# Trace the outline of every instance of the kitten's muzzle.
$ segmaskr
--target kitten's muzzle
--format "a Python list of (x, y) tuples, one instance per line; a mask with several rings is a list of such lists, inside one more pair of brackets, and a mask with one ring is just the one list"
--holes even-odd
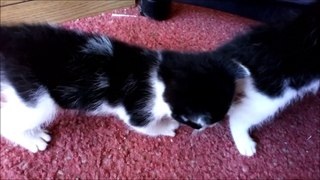
[(187, 125), (195, 129), (200, 129), (205, 128), (215, 123), (210, 116), (204, 116), (206, 115), (193, 117), (188, 117), (181, 115), (182, 116), (173, 115), (173, 118), (179, 122), (183, 124)]

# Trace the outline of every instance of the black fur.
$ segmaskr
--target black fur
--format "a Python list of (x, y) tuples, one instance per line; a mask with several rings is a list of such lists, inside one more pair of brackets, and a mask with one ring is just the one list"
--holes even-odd
[[(191, 121), (196, 118), (202, 117), (206, 123), (211, 124), (222, 119), (230, 106), (234, 91), (234, 83), (235, 77), (244, 75), (243, 69), (233, 62), (232, 63), (213, 58), (210, 53), (188, 54), (167, 51), (161, 52), (152, 51), (124, 43), (113, 39), (109, 39), (112, 46), (112, 53), (104, 53), (94, 50), (90, 52), (82, 51), (85, 45), (91, 38), (99, 38), (103, 36), (72, 31), (46, 25), (22, 25), (18, 26), (1, 26), (0, 31), (1, 80), (7, 79), (24, 101), (31, 105), (35, 103), (37, 94), (34, 93), (39, 89), (44, 87), (57, 104), (62, 108), (89, 111), (93, 110), (106, 101), (113, 106), (122, 104), (131, 117), (130, 124), (134, 126), (143, 126), (152, 121), (150, 112), (143, 108), (150, 104), (155, 95), (151, 89), (150, 78), (152, 71), (158, 71), (158, 78), (164, 82), (165, 87), (164, 97), (173, 112), (172, 115), (179, 121), (200, 129)], [(187, 117), (191, 122), (181, 121), (181, 116)]]
[[(158, 61), (153, 56), (151, 51), (149, 56), (148, 51), (121, 43), (117, 41), (112, 41), (114, 55), (82, 52), (81, 49), (89, 39), (98, 35), (80, 33), (59, 28), (55, 28), (45, 25), (23, 25), (25, 26), (1, 27), (0, 32), (0, 37), (1, 45), (0, 52), (4, 58), (1, 59), (1, 70), (16, 89), (19, 95), (28, 103), (32, 103), (34, 93), (40, 86), (44, 86), (49, 92), (51, 97), (55, 100), (57, 104), (63, 108), (89, 111), (94, 109), (98, 106), (105, 100), (113, 106), (123, 102), (128, 112), (132, 115), (133, 125), (145, 125), (148, 121), (147, 114), (138, 108), (147, 104), (152, 95), (148, 81), (147, 83), (148, 73), (157, 65)], [(133, 88), (125, 88), (127, 80), (132, 80), (131, 84)], [(97, 86), (97, 83), (106, 83), (105, 86)], [(140, 101), (143, 97), (144, 101)]]
[[(173, 116), (178, 120), (195, 128), (201, 128), (201, 125), (196, 125), (193, 121), (201, 116), (208, 125), (223, 119), (229, 107), (233, 97), (235, 85), (234, 84), (236, 77), (241, 77), (246, 75), (243, 69), (237, 64), (233, 62), (222, 61), (218, 58), (216, 58), (207, 53), (191, 54), (185, 54), (173, 52), (163, 52), (163, 61), (160, 65), (159, 73), (166, 85), (165, 96), (166, 101), (171, 105), (174, 113)], [(181, 116), (183, 116), (190, 120), (189, 122), (182, 120)]]
[(254, 28), (251, 32), (235, 39), (231, 42), (213, 52), (212, 56), (226, 60), (233, 60), (238, 62), (248, 68), (254, 81), (256, 87), (263, 93), (271, 97), (281, 96), (284, 88), (288, 87), (298, 89), (316, 79), (320, 78), (320, 6), (317, 4), (297, 18), (289, 23), (281, 24), (276, 24)]
[[(193, 122), (191, 116), (196, 115), (195, 111), (199, 108), (205, 110), (201, 112), (214, 112), (214, 109), (219, 112), (225, 112), (232, 97), (234, 91), (229, 83), (236, 79), (240, 79), (247, 76), (239, 66), (240, 64), (247, 68), (257, 90), (271, 98), (281, 97), (287, 87), (298, 90), (316, 80), (320, 80), (320, 8), (319, 4), (314, 4), (313, 6), (294, 20), (280, 24), (262, 25), (254, 28), (249, 32), (239, 36), (214, 51), (208, 54), (208, 53), (188, 55), (181, 56), (176, 53), (164, 53), (164, 64), (172, 64), (168, 70), (162, 68), (165, 72), (163, 76), (167, 86), (166, 98), (173, 106), (176, 113), (186, 115), (190, 121), (185, 123), (195, 128), (201, 128), (203, 125)], [(206, 124), (222, 119), (222, 114), (216, 113), (206, 117), (206, 119), (213, 119)], [(185, 68), (179, 64), (181, 71), (176, 71), (175, 63), (180, 63), (187, 64)], [(174, 74), (176, 82), (172, 82), (170, 74)], [(183, 122), (180, 115), (175, 115), (175, 118)], [(229, 71), (235, 71), (236, 69), (241, 70), (232, 75)], [(170, 61), (170, 59), (179, 59), (179, 61)], [(201, 72), (206, 74), (201, 77)], [(216, 95), (207, 96), (211, 93)], [(183, 108), (189, 108), (193, 110), (185, 109)], [(177, 85), (178, 89), (174, 89)]]
[(82, 49), (91, 38), (103, 38), (99, 35), (77, 32), (44, 25), (0, 26), (0, 40), (1, 80), (7, 79), (13, 86), (26, 103), (33, 104), (36, 99), (35, 92), (41, 87), (45, 87), (57, 104), (63, 108), (88, 111), (96, 109), (104, 100), (113, 106), (121, 104), (131, 116), (130, 123), (135, 126), (143, 126), (152, 121), (150, 113), (144, 108), (151, 102), (155, 95), (152, 91), (149, 79), (153, 71), (158, 72), (158, 78), (164, 82), (165, 86), (164, 98), (171, 108), (173, 117), (177, 120), (196, 128), (201, 128), (204, 124), (197, 124), (196, 120), (200, 118), (208, 125), (223, 119), (231, 104), (235, 89), (234, 80), (247, 76), (245, 71), (239, 64), (243, 65), (248, 68), (258, 90), (271, 97), (281, 96), (284, 88), (288, 86), (298, 89), (320, 76), (319, 15), (319, 11), (310, 11), (289, 24), (272, 26), (264, 26), (256, 28), (251, 32), (241, 36), (212, 52), (190, 54), (169, 51), (157, 52), (134, 46), (109, 38), (113, 53), (104, 53), (97, 51), (86, 52)]
[[(224, 66), (227, 64), (236, 62), (247, 68), (250, 73), (250, 76), (257, 91), (271, 98), (280, 98), (286, 89), (290, 88), (298, 91), (312, 82), (320, 81), (320, 4), (313, 4), (313, 6), (298, 17), (291, 21), (280, 24), (262, 25), (254, 28), (249, 32), (239, 36), (212, 52), (210, 58), (216, 61), (224, 62)], [(225, 82), (215, 80), (210, 83), (223, 86)], [(192, 127), (201, 126), (198, 124), (191, 124)], [(219, 73), (220, 77), (223, 71)], [(240, 77), (234, 77), (235, 80)]]

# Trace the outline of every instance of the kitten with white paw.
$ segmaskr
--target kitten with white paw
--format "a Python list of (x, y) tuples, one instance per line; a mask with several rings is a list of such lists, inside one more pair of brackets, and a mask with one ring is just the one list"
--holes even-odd
[[(59, 108), (76, 110), (85, 112), (89, 115), (105, 116), (112, 114), (116, 115), (130, 127), (138, 132), (152, 136), (164, 135), (173, 137), (179, 125), (178, 121), (194, 125), (180, 118), (184, 117), (201, 124), (211, 124), (222, 119), (226, 114), (231, 103), (235, 85), (235, 77), (242, 77), (245, 73), (245, 69), (234, 63), (213, 60), (210, 53), (198, 53), (192, 54), (167, 51), (154, 51), (132, 45), (100, 35), (74, 31), (48, 25), (30, 25), (0, 26), (1, 98), (1, 135), (13, 142), (33, 152), (45, 150), (51, 138), (42, 128), (53, 120)], [(211, 81), (224, 86), (219, 86)]]
[(256, 152), (256, 144), (249, 134), (252, 128), (270, 119), (279, 111), (296, 99), (300, 98), (309, 93), (316, 93), (319, 91), (320, 81), (320, 4), (314, 4), (312, 8), (293, 20), (284, 24), (278, 25), (266, 25), (255, 28), (252, 31), (238, 37), (218, 49), (212, 53), (212, 58), (232, 62), (236, 62), (247, 69), (249, 76), (236, 80), (236, 92), (241, 97), (236, 97), (228, 113), (231, 133), (236, 146), (240, 153), (245, 156), (253, 156)]
[[(87, 114), (105, 116), (113, 113), (136, 131), (152, 136), (165, 135), (174, 137), (179, 122), (198, 129), (207, 127), (224, 119), (225, 115), (229, 115), (231, 134), (241, 155), (252, 156), (256, 151), (256, 144), (250, 137), (249, 130), (267, 120), (293, 100), (306, 94), (318, 92), (320, 84), (320, 19), (319, 4), (312, 10), (285, 25), (261, 26), (244, 35), (237, 37), (232, 41), (212, 52), (194, 53), (184, 53), (169, 51), (154, 51), (131, 45), (97, 34), (84, 33), (46, 25), (32, 25), (0, 26), (1, 120), (1, 135), (8, 139), (33, 152), (46, 149), (50, 136), (41, 128), (53, 120), (58, 108), (71, 109), (87, 112)], [(241, 94), (241, 98), (235, 98), (237, 93)]]
[(174, 136), (179, 123), (171, 119), (164, 124), (160, 121), (163, 117), (172, 115), (168, 104), (163, 100), (164, 85), (157, 73), (160, 61), (159, 53), (128, 45), (101, 35), (84, 33), (46, 25), (19, 25), (15, 26), (0, 26), (1, 95), (1, 135), (13, 142), (33, 152), (46, 149), (47, 143), (51, 138), (41, 127), (49, 123), (54, 119), (58, 108), (78, 110), (83, 111), (90, 115), (97, 115), (104, 116), (110, 114), (116, 115), (136, 131), (153, 136), (161, 135)]

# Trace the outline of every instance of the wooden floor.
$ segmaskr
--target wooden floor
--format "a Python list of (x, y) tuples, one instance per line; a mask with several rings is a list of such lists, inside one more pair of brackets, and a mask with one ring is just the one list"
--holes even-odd
[(89, 16), (96, 15), (102, 12), (106, 12), (106, 11), (124, 7), (129, 7), (135, 5), (135, 0), (0, 0), (0, 24), (8, 24), (26, 22), (44, 22), (57, 23), (79, 18)]

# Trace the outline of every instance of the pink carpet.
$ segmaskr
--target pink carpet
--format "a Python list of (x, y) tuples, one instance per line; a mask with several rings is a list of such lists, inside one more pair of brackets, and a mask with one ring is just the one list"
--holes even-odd
[[(162, 137), (152, 138), (138, 134), (129, 129), (120, 121), (112, 117), (103, 117), (95, 118), (69, 112), (62, 112), (55, 121), (48, 129), (54, 137), (46, 151), (34, 154), (12, 145), (2, 138), (0, 155), (1, 159), (0, 174), (0, 179), (152, 179), (278, 179), (320, 179), (320, 93), (316, 96), (309, 96), (285, 110), (272, 121), (253, 133), (259, 142), (256, 156), (249, 158), (240, 156), (233, 144), (227, 122), (210, 129), (197, 133), (185, 126), (179, 129), (176, 137)], [(139, 16), (137, 8), (122, 9), (96, 16), (65, 23), (64, 25), (69, 28), (101, 33), (132, 43), (155, 49), (161, 48), (186, 51), (202, 51), (213, 49), (234, 37), (237, 33), (245, 31), (249, 26), (258, 23), (251, 20), (221, 12), (187, 5), (174, 4), (172, 18), (163, 22), (158, 22)]]

